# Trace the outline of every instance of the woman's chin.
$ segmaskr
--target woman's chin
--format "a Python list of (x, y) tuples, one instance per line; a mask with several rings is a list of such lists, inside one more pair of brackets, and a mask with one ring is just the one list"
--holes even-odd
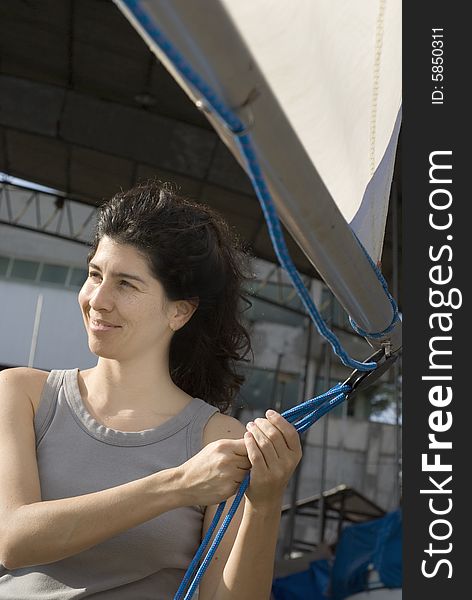
[(96, 340), (92, 340), (89, 338), (88, 346), (90, 351), (94, 354), (100, 357), (105, 358), (114, 359), (118, 358), (119, 353), (116, 348), (112, 348), (110, 345), (100, 342)]

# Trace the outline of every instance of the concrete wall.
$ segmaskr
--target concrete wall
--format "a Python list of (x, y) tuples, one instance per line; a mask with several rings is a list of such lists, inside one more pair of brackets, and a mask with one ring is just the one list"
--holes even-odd
[[(351, 486), (385, 510), (395, 509), (395, 484), (396, 476), (395, 453), (395, 429), (394, 425), (365, 421), (360, 421), (351, 418), (343, 419), (328, 416), (326, 489), (330, 489), (342, 483)], [(320, 486), (321, 458), (323, 439), (323, 427), (321, 422), (309, 429), (306, 437), (305, 454), (302, 470), (302, 479), (300, 487), (300, 497), (305, 497), (319, 492)]]

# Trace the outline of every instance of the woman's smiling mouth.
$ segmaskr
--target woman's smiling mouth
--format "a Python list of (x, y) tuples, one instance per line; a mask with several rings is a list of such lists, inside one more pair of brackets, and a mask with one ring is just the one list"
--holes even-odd
[(100, 320), (96, 320), (92, 319), (91, 321), (90, 319), (90, 329), (93, 331), (107, 331), (119, 328), (122, 326), (118, 326), (112, 325)]

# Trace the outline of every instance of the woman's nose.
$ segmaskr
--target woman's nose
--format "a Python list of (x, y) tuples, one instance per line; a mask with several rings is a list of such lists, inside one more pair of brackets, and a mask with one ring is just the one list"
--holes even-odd
[(113, 306), (114, 302), (113, 297), (113, 291), (110, 284), (107, 284), (102, 281), (100, 285), (95, 288), (89, 298), (89, 304), (94, 310), (98, 312), (103, 309), (107, 310), (111, 310)]

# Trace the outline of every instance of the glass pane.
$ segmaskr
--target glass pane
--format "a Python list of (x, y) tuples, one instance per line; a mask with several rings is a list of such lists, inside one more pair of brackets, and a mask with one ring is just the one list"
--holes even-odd
[(9, 261), (9, 259), (8, 257), (0, 256), (0, 276), (5, 276), (6, 274)]
[(300, 381), (300, 375), (282, 372), (280, 372), (276, 375), (275, 371), (254, 367), (240, 370), (246, 376), (246, 380), (240, 390), (238, 400), (244, 405), (250, 408), (264, 411), (270, 408), (272, 408), (281, 412), (297, 404), (298, 400), (298, 393)]
[(44, 264), (42, 273), (40, 277), (40, 281), (44, 282), (60, 284), (64, 285), (65, 283), (68, 271), (68, 267), (58, 265)]
[(246, 318), (252, 321), (266, 321), (288, 325), (296, 326), (303, 326), (305, 318), (304, 316), (292, 312), (281, 307), (278, 307), (268, 303), (256, 297), (251, 297), (250, 299), (253, 305), (245, 314)]
[(39, 266), (38, 262), (16, 259), (14, 259), (13, 265), (11, 273), (11, 277), (14, 278), (29, 280), (35, 280)]
[(363, 395), (365, 399), (366, 411), (366, 418), (372, 421), (394, 424), (397, 422), (397, 408), (398, 410), (398, 420), (401, 425), (402, 421), (401, 391), (401, 375), (397, 387), (394, 382), (386, 381), (381, 382), (365, 390)]
[(266, 370), (255, 368), (240, 369), (247, 378), (240, 390), (239, 395), (239, 399), (247, 406), (254, 409), (266, 410), (271, 407), (270, 403), (274, 387), (274, 371)]
[(332, 322), (332, 325), (352, 331), (349, 321), (349, 317), (339, 302), (328, 289), (324, 288), (322, 292), (322, 297), (320, 311), (323, 318), (327, 323)]
[(76, 287), (81, 288), (87, 278), (88, 272), (86, 269), (76, 268), (75, 267), (72, 271), (70, 282), (70, 286), (72, 287)]

